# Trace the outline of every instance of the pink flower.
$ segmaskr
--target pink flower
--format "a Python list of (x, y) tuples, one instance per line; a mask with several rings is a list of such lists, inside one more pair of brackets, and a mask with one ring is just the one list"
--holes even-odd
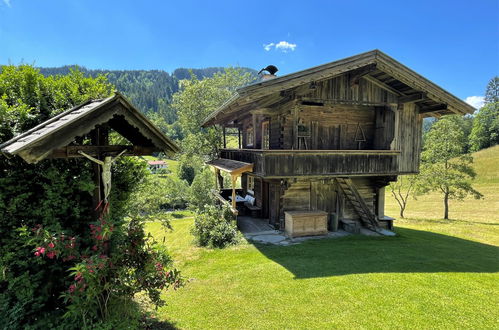
[(102, 235), (97, 235), (96, 238), (98, 240), (102, 240), (103, 239)]
[(56, 245), (52, 242), (51, 242), (47, 245), (51, 248), (54, 248), (55, 246)]
[(51, 251), (46, 254), (48, 258), (53, 259), (55, 256), (56, 255), (54, 251)]
[(98, 249), (96, 245), (95, 244), (92, 248), (92, 250), (96, 251)]
[(76, 287), (74, 284), (71, 284), (69, 288), (69, 292), (72, 293), (75, 291)]
[(40, 254), (44, 254), (45, 252), (45, 248), (43, 247), (38, 247), (36, 248), (37, 252), (39, 252)]
[(34, 256), (40, 256), (40, 252), (36, 251), (34, 254), (36, 255)]
[(81, 279), (82, 279), (82, 274), (81, 273), (77, 273), (75, 277), (75, 280), (78, 281)]

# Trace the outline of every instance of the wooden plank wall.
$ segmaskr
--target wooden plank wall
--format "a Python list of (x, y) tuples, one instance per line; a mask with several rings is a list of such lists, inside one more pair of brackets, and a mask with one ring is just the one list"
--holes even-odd
[(397, 112), (395, 118), (395, 134), (394, 147), (402, 152), (398, 157), (399, 171), (401, 173), (417, 173), (419, 170), (419, 166), (422, 137), (422, 116), (419, 115), (417, 106), (413, 103), (405, 103)]
[[(375, 212), (375, 200), (376, 188), (374, 185), (372, 180), (368, 178), (359, 178), (351, 178), (361, 196), (365, 201), (368, 206), (373, 213)], [(341, 211), (340, 218), (360, 221), (360, 217), (359, 217), (351, 203), (345, 199), (342, 193), (342, 205), (344, 206)]]
[(346, 100), (360, 102), (383, 103), (397, 103), (397, 96), (381, 88), (366, 80), (361, 78), (356, 86), (351, 84), (350, 73), (348, 73), (337, 77), (319, 82), (318, 82), (313, 86), (308, 85), (300, 86), (294, 91), (297, 96), (326, 100), (328, 99), (337, 100)]
[(270, 116), (270, 121), (269, 125), (270, 135), (269, 148), (272, 149), (280, 149), (281, 137), (281, 133), (280, 116), (272, 116), (271, 118)]
[[(282, 209), (281, 216), (285, 211), (300, 210), (321, 210), (329, 213), (329, 215), (337, 212), (340, 218), (360, 221), (360, 218), (351, 204), (345, 198), (341, 190), (337, 185), (333, 177), (328, 179), (310, 180), (305, 179), (296, 181), (288, 180), (288, 187), (284, 192), (282, 198)], [(366, 177), (352, 178), (360, 194), (364, 199), (372, 212), (375, 212), (375, 200), (376, 188), (373, 179)]]

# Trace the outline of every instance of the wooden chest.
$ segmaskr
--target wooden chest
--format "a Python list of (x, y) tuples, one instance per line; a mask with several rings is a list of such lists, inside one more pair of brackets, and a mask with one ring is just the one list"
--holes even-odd
[(321, 211), (289, 211), (285, 213), (285, 232), (288, 237), (310, 236), (317, 235), (324, 235), (328, 233), (327, 222), (328, 217), (328, 213)]

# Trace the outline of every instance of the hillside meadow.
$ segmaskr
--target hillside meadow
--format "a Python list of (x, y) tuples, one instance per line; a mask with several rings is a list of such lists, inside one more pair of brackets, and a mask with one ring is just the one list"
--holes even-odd
[[(499, 296), (499, 146), (475, 153), (475, 167), (478, 174), (476, 188), (486, 196), (483, 200), (451, 201), (449, 221), (441, 220), (443, 212), (441, 196), (433, 194), (409, 201), (405, 219), (396, 220), (397, 237), (376, 237), (354, 236), (337, 239), (322, 239), (291, 246), (268, 246), (244, 242), (238, 246), (222, 250), (212, 250), (194, 247), (190, 231), (193, 220), (190, 216), (173, 220), (173, 231), (166, 232), (159, 223), (148, 223), (148, 230), (159, 240), (165, 242), (189, 282), (185, 287), (165, 295), (168, 305), (159, 309), (154, 313), (163, 326), (190, 329), (222, 328), (235, 329), (287, 328), (291, 329), (354, 328), (412, 328), (464, 328), (487, 329), (497, 328)], [(387, 192), (386, 214), (398, 215), (397, 205)]]

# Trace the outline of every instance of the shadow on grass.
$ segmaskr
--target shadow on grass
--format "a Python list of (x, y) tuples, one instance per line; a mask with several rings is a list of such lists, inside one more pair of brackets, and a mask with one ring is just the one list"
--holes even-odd
[(403, 220), (421, 223), (423, 222), (436, 224), (446, 224), (450, 225), (458, 223), (463, 224), (473, 225), (477, 224), (491, 226), (499, 226), (499, 222), (480, 222), (472, 220), (456, 219), (430, 219), (426, 218), (410, 217), (411, 218), (407, 218), (403, 219)]
[(300, 244), (286, 247), (255, 244), (258, 249), (268, 258), (278, 263), (294, 274), (297, 279), (304, 278), (325, 277), (351, 274), (374, 273), (395, 273), (460, 272), (489, 273), (499, 272), (499, 247), (480, 243), (435, 233), (404, 228), (396, 228), (397, 237), (377, 237), (353, 236), (337, 239), (310, 240)]
[(161, 321), (154, 319), (149, 319), (144, 323), (146, 324), (142, 324), (141, 329), (150, 330), (172, 330), (179, 329), (176, 325), (175, 323), (171, 323), (167, 321)]

